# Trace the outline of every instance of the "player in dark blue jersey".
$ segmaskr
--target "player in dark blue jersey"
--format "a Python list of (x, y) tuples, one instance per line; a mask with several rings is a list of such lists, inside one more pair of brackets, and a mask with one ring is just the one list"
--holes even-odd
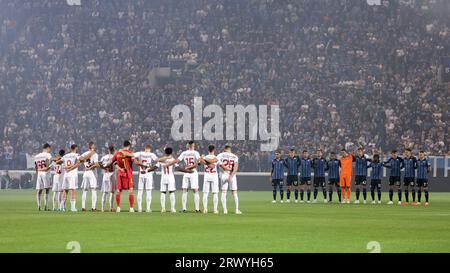
[(283, 203), (283, 190), (284, 170), (285, 164), (284, 159), (281, 158), (281, 154), (280, 150), (275, 152), (275, 157), (272, 162), (271, 179), (271, 183), (273, 187), (273, 199), (272, 203), (276, 203), (277, 186), (279, 188), (280, 196), (281, 203)]
[(411, 149), (407, 148), (406, 150), (405, 148), (405, 156), (403, 159), (404, 172), (403, 185), (405, 200), (404, 205), (408, 205), (409, 203), (409, 190), (411, 190), (413, 205), (415, 202), (415, 174), (417, 166), (417, 161), (416, 157), (413, 156), (412, 153)]
[(330, 204), (332, 202), (333, 194), (333, 188), (335, 188), (337, 192), (338, 196), (339, 203), (341, 203), (341, 189), (339, 185), (339, 182), (340, 162), (337, 158), (335, 153), (331, 151), (330, 156), (330, 158), (327, 163), (328, 178), (329, 200)]
[(419, 157), (417, 161), (417, 181), (418, 193), (417, 197), (418, 197), (416, 205), (420, 205), (421, 200), (422, 192), (424, 192), (426, 201), (425, 205), (429, 205), (428, 181), (428, 175), (431, 171), (431, 166), (425, 156), (425, 152), (424, 151), (420, 151), (419, 153)]
[(321, 187), (323, 194), (324, 199), (324, 203), (327, 203), (327, 195), (325, 183), (325, 174), (327, 162), (325, 158), (323, 157), (323, 153), (321, 149), (318, 149), (316, 153), (316, 157), (312, 160), (312, 165), (311, 163), (314, 173), (314, 198), (313, 203), (317, 203), (318, 188)]
[(362, 147), (358, 147), (357, 151), (357, 155), (353, 158), (353, 162), (355, 162), (355, 173), (356, 197), (355, 204), (359, 204), (360, 193), (362, 189), (363, 195), (363, 201), (364, 205), (366, 203), (367, 195), (367, 170), (368, 164), (371, 160), (367, 158), (364, 154)]
[(304, 197), (304, 192), (306, 188), (307, 194), (307, 202), (310, 203), (311, 191), (311, 165), (312, 161), (309, 157), (309, 154), (307, 150), (303, 150), (302, 155), (300, 159), (300, 199), (301, 197), (300, 203), (303, 203)]
[(375, 154), (373, 157), (373, 161), (369, 164), (368, 168), (372, 168), (371, 177), (371, 182), (370, 187), (372, 200), (372, 204), (376, 204), (375, 197), (375, 189), (377, 190), (378, 196), (378, 204), (381, 204), (381, 181), (383, 168), (383, 164), (384, 163), (380, 162), (380, 158), (379, 154)]
[(287, 169), (287, 176), (286, 180), (287, 188), (287, 202), (290, 202), (290, 198), (292, 187), (294, 187), (295, 191), (295, 203), (298, 203), (298, 192), (299, 194), (298, 185), (298, 172), (300, 164), (300, 160), (299, 156), (296, 155), (296, 150), (292, 148), (291, 150), (290, 148), (289, 156), (285, 158), (285, 166)]
[(403, 167), (403, 160), (400, 156), (399, 158), (397, 150), (392, 150), (391, 153), (391, 157), (389, 157), (387, 161), (383, 162), (385, 167), (390, 169), (389, 184), (389, 196), (390, 202), (389, 200), (388, 204), (393, 204), (393, 195), (394, 189), (397, 189), (398, 195), (398, 205), (402, 204), (401, 200), (402, 198), (400, 174)]

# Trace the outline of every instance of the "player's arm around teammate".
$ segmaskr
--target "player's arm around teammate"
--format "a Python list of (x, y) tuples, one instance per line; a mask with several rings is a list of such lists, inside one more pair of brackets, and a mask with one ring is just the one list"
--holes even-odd
[(238, 162), (239, 158), (231, 152), (231, 145), (225, 145), (223, 152), (216, 157), (219, 159), (219, 165), (223, 172), (221, 176), (221, 189), (222, 191), (221, 200), (224, 212), (224, 214), (228, 214), (226, 198), (228, 187), (232, 192), (235, 205), (235, 210), (236, 214), (243, 214), (239, 209), (238, 190), (236, 174), (238, 170), (239, 166)]
[(208, 154), (206, 157), (202, 155), (199, 160), (200, 164), (204, 164), (203, 199), (203, 213), (208, 213), (208, 197), (210, 191), (213, 195), (213, 210), (214, 214), (219, 214), (218, 207), (219, 180), (217, 169), (217, 164), (218, 160), (215, 154), (215, 146), (211, 144), (208, 147)]
[(50, 188), (52, 188), (52, 183), (50, 170), (52, 166), (52, 163), (60, 159), (60, 156), (51, 156), (50, 151), (51, 153), (51, 146), (47, 143), (45, 143), (42, 148), (42, 152), (36, 155), (34, 161), (35, 165), (36, 177), (36, 199), (38, 207), (38, 210), (41, 210), (41, 199), (42, 191), (45, 190), (45, 210), (48, 210), (48, 206), (49, 194)]
[(121, 193), (124, 189), (129, 191), (129, 212), (134, 212), (134, 185), (133, 181), (132, 160), (135, 154), (131, 150), (131, 143), (129, 140), (125, 140), (122, 147), (119, 151), (115, 153), (111, 160), (111, 164), (117, 163), (118, 173), (117, 179), (116, 200), (117, 207), (116, 210), (117, 213), (121, 212), (120, 203), (121, 205)]
[(187, 145), (187, 150), (183, 151), (178, 158), (178, 161), (184, 163), (185, 169), (189, 169), (193, 171), (192, 173), (184, 173), (182, 180), (182, 211), (187, 212), (188, 188), (192, 189), (194, 196), (194, 200), (195, 212), (199, 213), (200, 211), (199, 181), (198, 173), (196, 169), (199, 161), (200, 155), (195, 149), (195, 141), (189, 141)]
[(89, 152), (83, 156), (78, 155), (78, 145), (74, 144), (71, 145), (71, 149), (70, 153), (63, 155), (62, 159), (64, 162), (63, 166), (65, 171), (63, 183), (63, 188), (64, 190), (63, 195), (62, 210), (65, 211), (66, 209), (66, 205), (67, 196), (70, 192), (70, 203), (72, 212), (77, 212), (76, 205), (76, 190), (78, 187), (78, 169), (82, 162), (86, 161), (88, 159), (92, 156), (94, 152)]
[(94, 173), (94, 170), (99, 167), (98, 154), (95, 152), (96, 150), (95, 144), (92, 142), (88, 142), (88, 151), (81, 155), (81, 159), (85, 159), (85, 171), (83, 175), (83, 179), (81, 189), (82, 187), (82, 211), (86, 211), (86, 204), (87, 194), (89, 190), (91, 194), (92, 211), (96, 211), (97, 193), (97, 189), (98, 185), (96, 173)]
[[(101, 211), (104, 212), (105, 210), (106, 199), (107, 195), (109, 195), (108, 199), (109, 203), (110, 212), (114, 211), (113, 205), (114, 195), (116, 187), (115, 176), (114, 171), (114, 167), (111, 163), (112, 158), (115, 153), (115, 150), (113, 146), (109, 146), (106, 150), (106, 154), (101, 158), (99, 164), (101, 169), (103, 169), (103, 173), (101, 191), (102, 191), (101, 206)], [(109, 165), (109, 167), (105, 166)]]
[(63, 175), (62, 166), (63, 160), (62, 162), (61, 158), (65, 153), (65, 149), (60, 149), (58, 155), (59, 159), (55, 161), (51, 164), (54, 169), (53, 182), (52, 188), (53, 196), (52, 202), (53, 206), (53, 211), (59, 211), (60, 209), (62, 198), (62, 185)]

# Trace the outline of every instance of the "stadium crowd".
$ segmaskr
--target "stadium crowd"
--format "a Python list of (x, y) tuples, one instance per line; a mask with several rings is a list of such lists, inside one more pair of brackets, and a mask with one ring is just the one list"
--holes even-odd
[[(81, 1), (81, 6), (69, 6), (64, 0), (12, 0), (0, 2), (0, 105), (2, 112), (0, 121), (1, 165), (7, 168), (24, 168), (25, 155), (38, 152), (42, 143), (49, 142), (55, 149), (75, 143), (83, 145), (92, 139), (102, 148), (129, 138), (135, 146), (151, 143), (159, 154), (166, 143), (183, 150), (185, 141), (176, 142), (171, 139), (171, 108), (180, 103), (191, 105), (194, 96), (202, 96), (205, 105), (213, 103), (223, 106), (233, 104), (280, 104), (281, 149), (291, 147), (315, 149), (321, 147), (327, 152), (349, 143), (363, 146), (369, 154), (373, 150), (384, 152), (394, 148), (424, 149), (431, 155), (449, 154), (449, 87), (438, 82), (437, 73), (440, 57), (450, 55), (450, 4), (447, 0), (381, 1), (382, 5), (371, 5), (359, 0), (280, 1), (270, 0), (207, 0), (109, 1), (103, 0)], [(242, 158), (244, 170), (269, 170), (272, 153), (259, 152), (259, 141), (229, 141)], [(152, 69), (158, 67), (171, 67), (171, 77), (152, 85), (150, 77)], [(197, 148), (205, 150), (208, 143), (204, 142)]]

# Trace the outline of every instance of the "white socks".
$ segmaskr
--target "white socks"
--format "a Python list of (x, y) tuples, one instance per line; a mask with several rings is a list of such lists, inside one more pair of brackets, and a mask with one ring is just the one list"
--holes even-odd
[(106, 194), (107, 194), (106, 192), (102, 192), (101, 205), (101, 210), (103, 211), (105, 206), (106, 200)]
[(222, 205), (224, 211), (227, 211), (227, 202), (226, 197), (227, 193), (226, 191), (222, 191), (221, 197), (221, 201)]
[[(96, 209), (97, 197), (97, 191), (93, 189), (91, 191), (91, 200), (92, 204), (91, 205), (93, 209)], [(87, 190), (83, 190), (82, 195), (82, 209), (86, 209), (86, 205), (87, 193), (88, 192)]]
[(109, 204), (111, 210), (113, 207), (113, 199), (114, 193), (112, 192), (110, 193), (109, 194)]
[(97, 192), (96, 190), (92, 190), (91, 194), (92, 196), (91, 195), (92, 201), (92, 208), (95, 209), (96, 209), (97, 197)]
[(103, 192), (102, 195), (101, 206), (102, 212), (105, 208), (106, 202), (106, 197), (109, 193), (109, 208), (112, 209), (113, 203), (112, 205), (113, 197), (113, 193), (109, 192), (111, 193)]
[[(175, 192), (170, 192), (170, 197), (171, 209), (174, 210), (175, 210), (175, 203), (176, 199), (175, 198)], [(161, 193), (161, 208), (164, 212), (165, 210), (165, 201), (166, 195), (165, 193)]]
[[(194, 192), (194, 201), (195, 209), (196, 211), (200, 210), (200, 196), (198, 191), (196, 192)], [(186, 191), (184, 192), (182, 192), (182, 210), (187, 210), (187, 200), (188, 192)]]
[(186, 210), (187, 208), (187, 196), (188, 192), (187, 191), (183, 191), (182, 194), (182, 210)]
[[(43, 193), (38, 191), (36, 194), (36, 199), (38, 208), (42, 207), (41, 206), (41, 193)], [(45, 195), (45, 209), (48, 209), (49, 194), (49, 190), (47, 189), (46, 188)]]
[(60, 208), (61, 210), (66, 209), (66, 204), (67, 194), (66, 194), (63, 192), (61, 192), (61, 197)]
[(237, 191), (234, 191), (233, 194), (235, 204), (235, 208), (237, 212), (239, 209), (239, 203)]
[(213, 193), (213, 205), (214, 211), (218, 211), (218, 193)]
[(61, 208), (62, 198), (62, 193), (60, 190), (58, 193), (57, 191), (58, 208)]
[(87, 190), (83, 190), (82, 195), (82, 209), (85, 209), (86, 207), (86, 206)]
[(165, 210), (165, 201), (166, 193), (161, 192), (160, 203), (161, 201), (161, 209), (164, 210)]
[(198, 211), (200, 210), (200, 196), (198, 190), (195, 192), (194, 193), (194, 198), (195, 210)]
[(147, 190), (146, 193), (146, 207), (147, 211), (150, 211), (151, 209), (152, 193), (152, 191), (151, 190)]
[(175, 192), (171, 192), (170, 194), (170, 198), (171, 208), (173, 210), (175, 210), (175, 200), (176, 202), (175, 197)]
[(70, 202), (71, 206), (71, 210), (76, 210), (76, 199), (74, 199), (72, 200), (71, 198)]
[(53, 210), (55, 210), (58, 206), (58, 192), (53, 192), (52, 203)]
[[(232, 193), (235, 205), (235, 208), (237, 212), (239, 209), (239, 203), (237, 191), (235, 191)], [(227, 192), (223, 191), (221, 197), (222, 204), (224, 211), (227, 211), (226, 200), (226, 198)]]
[[(151, 190), (146, 190), (146, 210), (149, 211), (150, 211), (151, 208), (152, 192)], [(138, 210), (141, 211), (142, 211), (143, 192), (143, 190), (138, 190), (137, 200), (138, 204)]]
[(208, 192), (204, 192), (203, 195), (203, 207), (206, 211), (208, 207)]
[(138, 207), (138, 211), (142, 211), (142, 200), (143, 190), (139, 189), (141, 190), (138, 190), (137, 199)]
[[(218, 193), (213, 193), (213, 207), (214, 211), (217, 211), (218, 209)], [(208, 197), (209, 193), (205, 192), (207, 193), (203, 193), (203, 208), (207, 210), (208, 208)], [(225, 198), (225, 203), (226, 201), (226, 196)]]

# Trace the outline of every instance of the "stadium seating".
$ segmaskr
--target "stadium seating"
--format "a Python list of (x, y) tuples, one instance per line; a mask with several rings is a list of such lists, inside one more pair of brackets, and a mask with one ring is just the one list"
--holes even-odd
[[(327, 152), (350, 142), (384, 152), (393, 148), (423, 149), (433, 155), (449, 154), (449, 87), (439, 83), (437, 71), (441, 58), (450, 55), (449, 2), (445, 0), (425, 1), (381, 1), (382, 5), (370, 5), (360, 0), (280, 1), (269, 0), (147, 1), (81, 1), (81, 6), (70, 6), (59, 0), (10, 0), (0, 13), (0, 105), (2, 112), (0, 122), (3, 166), (10, 151), (18, 161), (19, 154), (34, 154), (45, 141), (56, 147), (68, 147), (73, 141), (81, 145), (93, 139), (101, 148), (111, 144), (119, 145), (127, 137), (138, 147), (147, 142), (160, 149), (169, 143), (181, 151), (185, 144), (170, 139), (170, 108), (182, 102), (189, 105), (194, 96), (202, 96), (205, 104), (279, 104), (281, 108), (281, 148), (294, 147), (314, 149), (321, 146)], [(259, 151), (259, 143), (250, 141), (234, 141), (235, 148), (247, 163), (243, 169), (254, 170), (267, 169), (270, 155)], [(154, 67), (167, 67), (171, 69), (170, 77), (156, 80), (150, 76)], [(200, 149), (205, 149), (207, 143), (200, 143)]]

